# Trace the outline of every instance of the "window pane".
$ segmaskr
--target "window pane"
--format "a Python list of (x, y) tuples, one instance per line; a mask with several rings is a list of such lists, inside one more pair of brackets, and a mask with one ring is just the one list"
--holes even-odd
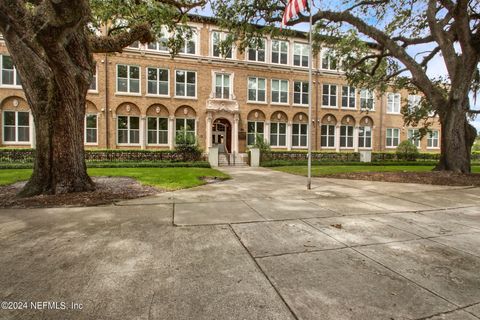
[(16, 140), (15, 137), (15, 128), (13, 127), (4, 127), (4, 139), (5, 141), (14, 142)]
[(128, 127), (128, 118), (125, 116), (119, 116), (118, 119), (118, 129), (127, 129)]
[(5, 112), (4, 113), (4, 124), (7, 125), (15, 125), (16, 121), (15, 116), (15, 112), (7, 111)]
[(127, 78), (127, 66), (123, 65), (119, 65), (117, 66), (118, 72), (118, 77)]
[(130, 129), (139, 129), (139, 117), (130, 117)]
[(139, 79), (139, 67), (130, 66), (130, 78), (133, 79)]
[(95, 115), (87, 115), (86, 122), (86, 127), (89, 128), (96, 128), (97, 126), (97, 116)]
[(166, 118), (159, 118), (158, 120), (158, 124), (159, 130), (168, 130), (168, 119)]
[(149, 117), (147, 119), (147, 124), (148, 130), (156, 130), (157, 128), (157, 118)]

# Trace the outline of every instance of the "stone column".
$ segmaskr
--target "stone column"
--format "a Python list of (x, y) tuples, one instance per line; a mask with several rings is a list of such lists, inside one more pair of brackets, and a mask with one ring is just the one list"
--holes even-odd
[(175, 136), (175, 118), (174, 116), (170, 116), (169, 118), (168, 127), (168, 141), (169, 149), (172, 150), (174, 149), (175, 141), (174, 142)]
[(206, 147), (207, 153), (209, 153), (212, 146), (212, 114), (209, 112), (208, 111), (206, 118), (206, 140), (205, 138), (206, 143)]
[(34, 149), (36, 148), (36, 140), (35, 125), (33, 115), (31, 111), (29, 114), (29, 121), (30, 125), (29, 138), (31, 144), (31, 148)]
[(141, 148), (141, 149), (145, 149), (146, 147), (146, 118), (145, 116), (141, 116), (140, 119), (140, 125), (139, 136), (140, 134), (139, 140)]
[(266, 140), (269, 144), (270, 142), (270, 121), (265, 121), (264, 130), (264, 140)]
[(286, 133), (286, 143), (287, 149), (289, 152), (292, 148), (292, 134), (293, 136), (292, 127), (292, 123), (290, 120), (287, 124)]
[(239, 151), (239, 140), (238, 136), (239, 130), (239, 114), (234, 114), (233, 133), (232, 131), (233, 145), (232, 152), (234, 153), (238, 153)]
[(340, 125), (336, 125), (335, 128), (335, 146), (336, 152), (339, 152), (340, 150)]
[(359, 142), (358, 144), (359, 136), (359, 126), (354, 126), (353, 139), (353, 143), (354, 151), (357, 152), (358, 152), (359, 148)]

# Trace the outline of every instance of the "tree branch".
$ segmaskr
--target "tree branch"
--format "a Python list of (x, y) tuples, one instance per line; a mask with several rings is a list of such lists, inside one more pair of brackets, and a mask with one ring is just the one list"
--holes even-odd
[(140, 41), (142, 43), (146, 43), (154, 41), (154, 37), (151, 31), (151, 26), (148, 24), (139, 24), (141, 25), (134, 26), (127, 30), (118, 34), (113, 35), (109, 36), (91, 36), (89, 40), (90, 40), (90, 45), (92, 52), (97, 53), (120, 52), (126, 47), (130, 45), (136, 41)]

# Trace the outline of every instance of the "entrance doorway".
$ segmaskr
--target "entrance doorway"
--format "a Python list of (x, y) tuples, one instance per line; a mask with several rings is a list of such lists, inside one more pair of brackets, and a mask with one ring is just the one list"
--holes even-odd
[(232, 134), (230, 122), (224, 118), (220, 118), (215, 120), (212, 126), (212, 146), (217, 146), (220, 153), (231, 153), (231, 134)]

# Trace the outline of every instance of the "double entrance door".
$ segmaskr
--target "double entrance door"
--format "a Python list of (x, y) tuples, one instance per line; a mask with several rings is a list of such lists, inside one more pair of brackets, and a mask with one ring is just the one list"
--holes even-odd
[(230, 138), (228, 132), (229, 128), (228, 124), (219, 121), (215, 121), (213, 125), (212, 132), (212, 145), (218, 147), (219, 153), (229, 153), (229, 142)]

